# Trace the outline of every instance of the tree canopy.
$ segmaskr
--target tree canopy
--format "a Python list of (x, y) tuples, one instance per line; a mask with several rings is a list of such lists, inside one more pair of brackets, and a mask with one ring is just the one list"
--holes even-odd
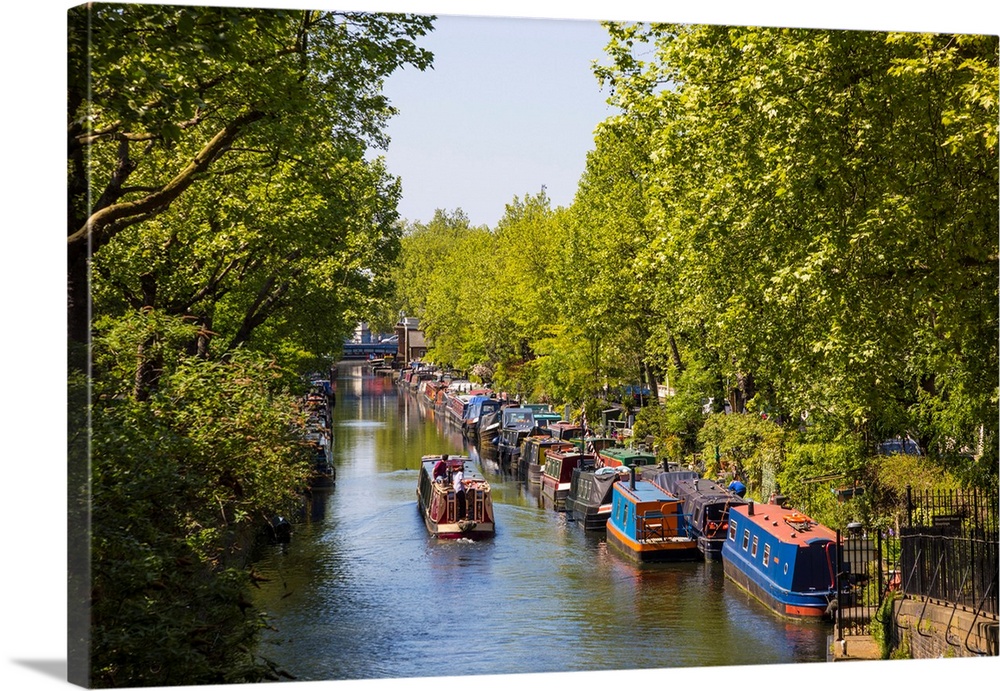
[[(504, 219), (475, 246), (444, 245), (447, 281), (431, 282), (426, 304), (414, 304), (442, 361), (499, 373), (517, 371), (521, 381), (496, 377), (518, 391), (580, 406), (624, 383), (672, 393), (657, 429), (690, 453), (701, 450), (695, 433), (704, 408), (755, 414), (817, 440), (858, 445), (870, 457), (885, 439), (910, 435), (938, 464), (970, 482), (990, 486), (997, 473), (998, 276), (997, 37), (690, 25), (607, 23), (609, 64), (594, 67), (619, 113), (599, 124), (573, 204), (567, 210), (516, 198)], [(404, 243), (403, 262), (411, 265), (417, 246)], [(477, 299), (442, 301), (445, 294)]]
[(253, 642), (267, 620), (249, 604), (248, 548), (255, 533), (301, 503), (310, 468), (300, 401), (306, 372), (327, 367), (356, 322), (384, 310), (402, 232), (396, 209), (401, 187), (373, 150), (386, 147), (385, 124), (395, 111), (381, 91), (385, 77), (404, 65), (426, 69), (433, 56), (416, 42), (432, 28), (433, 17), (393, 14), (93, 3), (70, 10), (68, 53), (68, 330), (70, 350), (70, 639), (72, 680), (88, 687), (276, 680), (281, 671), (255, 654)]

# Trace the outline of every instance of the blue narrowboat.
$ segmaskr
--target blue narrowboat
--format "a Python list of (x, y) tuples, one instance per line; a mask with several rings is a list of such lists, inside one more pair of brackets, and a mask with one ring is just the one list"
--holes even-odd
[(794, 509), (772, 504), (748, 504), (730, 507), (728, 516), (729, 530), (721, 552), (725, 575), (781, 616), (796, 619), (818, 619), (831, 617), (835, 607), (830, 604), (836, 599), (837, 537), (835, 532)]
[(633, 468), (627, 482), (619, 481), (612, 485), (611, 513), (607, 522), (607, 541), (629, 557), (641, 563), (695, 559), (699, 554), (695, 540), (688, 534), (680, 500), (650, 481), (635, 479), (635, 472)]

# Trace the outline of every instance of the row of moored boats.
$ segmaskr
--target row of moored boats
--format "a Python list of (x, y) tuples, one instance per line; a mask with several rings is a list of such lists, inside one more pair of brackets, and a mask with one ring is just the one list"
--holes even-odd
[[(482, 447), (495, 446), (499, 469), (538, 486), (544, 506), (566, 513), (567, 518), (589, 531), (605, 531), (608, 543), (629, 559), (642, 563), (697, 559), (722, 560), (725, 575), (777, 612), (791, 618), (828, 618), (836, 608), (838, 548), (837, 533), (788, 506), (780, 496), (769, 503), (756, 503), (746, 498), (738, 482), (726, 487), (694, 471), (658, 462), (655, 454), (641, 446), (628, 446), (615, 436), (598, 436), (554, 412), (546, 405), (527, 405), (512, 401), (467, 381), (448, 378), (431, 369), (416, 367), (399, 370), (396, 382), (436, 408)], [(418, 508), (430, 533), (440, 538), (484, 539), (494, 536), (496, 528), (489, 483), (468, 456), (430, 455), (422, 458), (417, 490)], [(460, 470), (467, 511), (462, 512), (454, 478)]]

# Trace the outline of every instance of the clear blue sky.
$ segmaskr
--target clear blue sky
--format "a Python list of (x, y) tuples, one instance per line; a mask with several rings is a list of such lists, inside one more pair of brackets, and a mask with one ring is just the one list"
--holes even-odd
[(368, 9), (438, 14), (435, 30), (421, 42), (436, 55), (433, 70), (422, 73), (412, 69), (396, 73), (387, 82), (386, 93), (400, 112), (389, 124), (390, 146), (385, 155), (390, 171), (402, 179), (401, 217), (413, 221), (429, 221), (436, 209), (462, 209), (474, 224), (494, 226), (514, 197), (537, 194), (543, 185), (554, 206), (570, 205), (592, 144), (594, 126), (614, 113), (590, 68), (593, 60), (603, 61), (607, 35), (596, 19), (648, 19), (715, 23), (996, 33), (996, 8), (963, 2), (937, 3), (843, 0), (837, 3), (776, 2), (765, 0), (742, 2), (578, 2), (570, 6), (547, 0), (467, 3), (444, 0), (368, 1), (361, 3)]
[(495, 225), (513, 198), (538, 194), (543, 185), (554, 206), (568, 206), (572, 201), (597, 124), (613, 113), (591, 69), (591, 62), (602, 59), (607, 33), (595, 20), (514, 19), (447, 15), (437, 17), (434, 31), (420, 44), (435, 53), (434, 68), (423, 72), (410, 68), (389, 78), (385, 91), (399, 112), (388, 125), (391, 143), (385, 155), (390, 171), (402, 178), (403, 198), (399, 208), (402, 216), (411, 221), (429, 221), (436, 209), (462, 209), (474, 224)]

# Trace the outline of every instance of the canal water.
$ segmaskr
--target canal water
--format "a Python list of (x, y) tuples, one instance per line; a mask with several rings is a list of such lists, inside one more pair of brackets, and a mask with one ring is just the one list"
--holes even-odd
[[(290, 544), (267, 547), (255, 567), (266, 579), (256, 601), (269, 614), (273, 628), (265, 637), (259, 652), (301, 680), (340, 680), (801, 663), (826, 661), (830, 624), (783, 621), (724, 578), (721, 564), (703, 562), (637, 566), (610, 548), (603, 539), (541, 504), (537, 488), (499, 474), (489, 451), (467, 447), (459, 430), (409, 392), (398, 389), (391, 378), (373, 376), (364, 366), (342, 362), (336, 384), (334, 439), (335, 487), (321, 492), (296, 527)], [(415, 493), (421, 454), (444, 453), (473, 455), (493, 488), (497, 526), (495, 538), (481, 542), (430, 539), (417, 511)]]

